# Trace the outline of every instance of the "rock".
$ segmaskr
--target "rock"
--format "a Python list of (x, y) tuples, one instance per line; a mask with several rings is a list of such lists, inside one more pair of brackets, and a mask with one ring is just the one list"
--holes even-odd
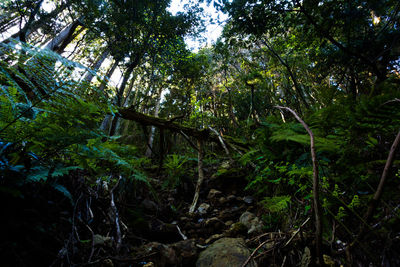
[(208, 194), (207, 199), (212, 200), (214, 200), (222, 194), (222, 192), (215, 189), (211, 189)]
[(223, 235), (225, 234), (215, 234), (213, 235), (206, 240), (205, 243), (208, 244), (225, 236)]
[(252, 213), (247, 211), (241, 215), (239, 220), (240, 222), (241, 223), (247, 227), (248, 231), (247, 233), (250, 234), (257, 234), (262, 233), (262, 232), (264, 225), (261, 220)]
[(254, 198), (251, 196), (245, 196), (243, 199), (243, 201), (247, 204), (251, 205), (254, 201)]
[(235, 201), (236, 200), (236, 196), (232, 195), (230, 195), (227, 197), (227, 201), (230, 202)]
[(158, 219), (154, 219), (148, 222), (148, 231), (143, 233), (147, 239), (151, 240), (155, 240), (161, 242), (176, 242), (182, 239), (180, 235), (176, 225), (170, 223), (166, 223)]
[(225, 223), (226, 226), (231, 226), (234, 222), (231, 220), (227, 221)]
[(114, 265), (111, 259), (106, 259), (102, 261), (100, 266), (103, 267), (114, 267)]
[[(221, 238), (208, 247), (208, 248), (201, 253), (196, 263), (196, 267), (231, 267), (242, 266), (247, 259), (250, 255), (250, 251), (245, 245), (243, 238)], [(245, 266), (250, 267), (257, 267), (257, 264), (252, 260)]]
[(246, 226), (239, 222), (235, 223), (233, 223), (230, 227), (225, 233), (225, 236), (232, 237), (243, 235), (245, 235), (247, 232), (248, 231)]
[(223, 221), (233, 220), (236, 221), (240, 216), (240, 214), (246, 210), (246, 206), (244, 204), (238, 207), (237, 206), (233, 206), (233, 207), (221, 210), (221, 211), (218, 215), (219, 218)]
[(227, 199), (224, 197), (220, 197), (218, 201), (220, 202), (218, 203), (222, 205), (226, 203), (227, 203)]
[(256, 216), (252, 213), (247, 211), (245, 212), (241, 215), (239, 221), (240, 219), (240, 222), (247, 226), (251, 224), (250, 223)]
[(211, 227), (215, 229), (216, 230), (222, 228), (224, 224), (220, 219), (216, 217), (212, 217), (212, 218), (207, 219), (205, 222), (206, 227)]
[(204, 215), (205, 215), (210, 207), (210, 205), (206, 203), (202, 203), (198, 208), (197, 210), (199, 214)]
[(178, 256), (178, 260), (179, 266), (194, 266), (195, 262), (197, 258), (198, 249), (196, 245), (196, 243), (194, 239), (188, 239), (172, 244), (171, 246), (175, 251)]
[(158, 210), (158, 206), (155, 202), (150, 200), (146, 198), (146, 199), (143, 200), (141, 204), (142, 204), (143, 207), (147, 210), (151, 212), (154, 212)]
[(152, 262), (148, 262), (150, 263), (146, 263), (145, 265), (142, 266), (145, 267), (155, 267), (154, 263)]
[(169, 246), (156, 242), (152, 242), (147, 244), (146, 244), (144, 248), (147, 253), (151, 253), (156, 252), (157, 254), (156, 259), (155, 257), (154, 261), (157, 262), (157, 266), (162, 266), (160, 267), (167, 266), (171, 266), (169, 265), (176, 266), (178, 263), (178, 259), (175, 250)]

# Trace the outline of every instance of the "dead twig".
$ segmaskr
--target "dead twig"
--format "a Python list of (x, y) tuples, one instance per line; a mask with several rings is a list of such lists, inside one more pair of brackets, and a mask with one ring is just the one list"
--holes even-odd
[(380, 105), (381, 106), (391, 103), (396, 102), (400, 102), (400, 99), (397, 98), (387, 101)]
[(287, 257), (286, 256), (285, 254), (282, 264), (281, 263), (281, 267), (283, 267), (285, 265)]
[(110, 199), (111, 197), (110, 205), (112, 210), (114, 214), (114, 218), (116, 230), (116, 247), (118, 252), (120, 248), (122, 243), (122, 236), (120, 226), (119, 218), (119, 214), (117, 208), (115, 204), (114, 197), (114, 191), (117, 187), (118, 186), (120, 181), (122, 178), (123, 177), (119, 176), (118, 180), (114, 186), (110, 191)]
[(287, 246), (293, 239), (301, 230), (302, 226), (303, 228), (306, 223), (307, 225), (307, 223), (310, 219), (310, 217), (308, 217), (296, 231), (292, 234), (291, 238), (287, 241), (283, 247)]
[(221, 135), (219, 134), (217, 130), (211, 127), (208, 127), (211, 131), (215, 133), (215, 134), (218, 138), (220, 142), (220, 143), (225, 151), (226, 155), (229, 157), (230, 161), (234, 161), (233, 160), (227, 147)]
[[(275, 241), (273, 240), (267, 240), (263, 242), (251, 253), (251, 254), (243, 264), (241, 267), (245, 267), (250, 261), (258, 250), (262, 247), (269, 242)], [(271, 249), (269, 250), (267, 251), (269, 251), (273, 250)]]
[(182, 232), (179, 226), (177, 224), (176, 227), (178, 231), (178, 232), (181, 236), (183, 239), (183, 240), (187, 240), (187, 238)]

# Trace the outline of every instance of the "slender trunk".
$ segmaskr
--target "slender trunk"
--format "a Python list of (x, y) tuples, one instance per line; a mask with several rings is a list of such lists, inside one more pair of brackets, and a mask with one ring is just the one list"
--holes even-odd
[(200, 139), (197, 140), (198, 152), (198, 179), (195, 191), (195, 195), (194, 196), (193, 201), (189, 210), (189, 213), (193, 213), (195, 210), (198, 200), (202, 183), (203, 183), (204, 178), (203, 165), (203, 141)]
[[(120, 87), (117, 93), (115, 100), (115, 104), (119, 107), (121, 106), (125, 88), (130, 77), (134, 69), (138, 64), (139, 62), (137, 57), (135, 61), (131, 62), (126, 71), (124, 76)], [(116, 133), (116, 128), (119, 118), (118, 116), (114, 116), (111, 125), (109, 135), (112, 136)]]
[(164, 153), (165, 155), (164, 148), (164, 139), (165, 141), (164, 133), (164, 129), (160, 129), (160, 136), (159, 155), (159, 164), (158, 173), (159, 175), (162, 169), (164, 158)]
[[(153, 146), (154, 139), (155, 133), (155, 126), (152, 126), (151, 129), (149, 136), (147, 149), (145, 153), (146, 158), (147, 157), (151, 157)], [(161, 94), (162, 90), (160, 89), (158, 93), (158, 96), (154, 113), (154, 117), (158, 117), (160, 106), (161, 98)]]
[[(110, 78), (114, 72), (118, 65), (119, 61), (120, 60), (115, 60), (115, 61), (111, 67), (107, 72), (107, 73), (102, 82), (99, 88), (99, 89), (103, 93), (107, 85), (107, 82)], [(106, 115), (100, 127), (101, 130), (107, 133), (109, 133), (112, 116), (110, 115)]]
[[(8, 15), (4, 15), (5, 18), (3, 20), (3, 15), (0, 24), (0, 32), (3, 33), (12, 28), (13, 27), (15, 27), (18, 23), (19, 18), (19, 14), (15, 13)], [(6, 39), (1, 42), (3, 42), (8, 39)]]
[[(292, 70), (288, 63), (280, 56), (266, 40), (263, 40), (263, 43), (267, 48), (278, 60), (286, 69), (293, 84), (294, 88), (296, 91), (298, 96), (306, 109), (309, 109), (309, 105), (306, 100), (304, 96), (304, 93), (298, 82), (294, 72)], [(298, 110), (299, 112), (302, 110)]]
[(44, 0), (40, 0), (38, 4), (37, 4), (35, 8), (30, 15), (28, 20), (27, 22), (21, 30), (19, 34), (19, 37), (20, 41), (25, 42), (26, 42), (26, 35), (29, 29), (35, 18), (35, 17), (39, 11), (42, 4)]
[[(369, 223), (376, 208), (379, 201), (380, 201), (383, 191), (384, 186), (391, 167), (393, 163), (396, 150), (400, 142), (400, 130), (399, 130), (393, 143), (392, 144), (384, 169), (381, 176), (380, 181), (372, 200), (371, 201), (368, 208), (367, 212), (365, 216), (365, 220), (368, 224)], [(356, 240), (360, 238), (363, 235), (367, 228), (367, 225), (363, 224), (362, 228), (361, 228)]]
[(14, 39), (20, 40), (22, 42), (26, 42), (26, 37), (32, 32), (30, 29), (34, 21), (35, 17), (39, 11), (41, 6), (44, 1), (45, 0), (40, 0), (34, 9), (31, 13), (29, 17), (27, 22), (25, 24), (18, 32), (14, 34), (10, 37), (4, 40), (3, 39), (3, 43), (7, 43), (11, 41), (12, 37)]
[(72, 38), (74, 33), (78, 26), (83, 26), (82, 22), (83, 18), (84, 17), (80, 17), (80, 18), (76, 20), (72, 23), (66, 27), (55, 37), (44, 47), (58, 53), (62, 53), (65, 47), (73, 40)]
[(114, 62), (109, 69), (106, 74), (99, 88), (99, 90), (103, 92), (107, 84), (107, 82), (111, 77), (118, 66), (119, 62), (119, 60), (115, 60)]
[(315, 239), (316, 247), (317, 265), (323, 265), (324, 261), (322, 255), (322, 216), (321, 207), (319, 199), (319, 179), (318, 177), (319, 173), (318, 166), (318, 162), (316, 157), (315, 146), (315, 142), (313, 133), (306, 123), (299, 117), (297, 113), (288, 107), (277, 106), (275, 107), (281, 110), (283, 109), (292, 113), (296, 120), (300, 122), (310, 136), (310, 146), (313, 168), (313, 204), (315, 219), (316, 235)]
[[(123, 103), (123, 107), (127, 107), (130, 105), (132, 93), (133, 86), (135, 81), (135, 77), (132, 77), (131, 82), (127, 90), (127, 95), (124, 100)], [(117, 122), (116, 129), (116, 133), (119, 134), (121, 133), (122, 121), (119, 119)], [(125, 126), (128, 127), (130, 121), (125, 121)], [(124, 131), (122, 132), (125, 132), (125, 128)]]
[(98, 71), (102, 64), (105, 60), (109, 54), (110, 52), (107, 48), (98, 58), (96, 62), (95, 62), (91, 68), (91, 72), (90, 70), (86, 75), (84, 79), (87, 83), (90, 83), (92, 80), (94, 76), (94, 72), (95, 73)]
[[(55, 51), (56, 52), (59, 54), (62, 54), (68, 45), (75, 39), (76, 39), (79, 34), (83, 32), (85, 28), (83, 27), (81, 27), (77, 30), (71, 30), (69, 35), (67, 37)], [(81, 26), (83, 25), (79, 25), (77, 26)]]
[(3, 39), (3, 43), (7, 43), (11, 41), (12, 38), (15, 39), (25, 42), (31, 34), (37, 31), (37, 30), (48, 22), (52, 19), (56, 17), (68, 7), (70, 6), (70, 2), (69, 0), (65, 2), (64, 2), (59, 6), (54, 9), (54, 10), (47, 14), (42, 15), (39, 20), (34, 20), (34, 19), (40, 8), (39, 8), (43, 2), (38, 3), (38, 10), (35, 9), (31, 14), (31, 15), (28, 21), (20, 31), (14, 34), (10, 37), (4, 40)]
[(228, 92), (228, 111), (230, 118), (231, 119), (233, 124), (234, 124), (234, 126), (238, 127), (239, 125), (236, 117), (233, 110), (232, 97), (231, 93), (231, 89), (225, 86), (227, 88)]

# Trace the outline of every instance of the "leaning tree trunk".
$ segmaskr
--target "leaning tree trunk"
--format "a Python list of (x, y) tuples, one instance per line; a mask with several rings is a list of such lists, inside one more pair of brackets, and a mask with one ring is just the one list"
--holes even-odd
[(80, 18), (76, 20), (66, 27), (55, 37), (44, 47), (60, 54), (61, 54), (65, 48), (73, 39), (74, 34), (78, 26), (83, 26), (82, 19), (83, 21), (83, 17), (80, 17)]
[(382, 196), (387, 177), (391, 168), (393, 164), (394, 159), (396, 150), (400, 143), (400, 129), (393, 142), (386, 161), (378, 186), (372, 199), (369, 204), (368, 209), (364, 217), (367, 224), (363, 224), (358, 234), (355, 239), (350, 246), (350, 247), (354, 245), (362, 236), (366, 231), (373, 216), (376, 208)]
[(115, 60), (114, 62), (108, 70), (103, 80), (100, 85), (99, 90), (99, 91), (103, 92), (106, 87), (108, 82), (116, 69), (118, 67), (119, 61), (120, 60)]
[(2, 43), (8, 43), (13, 39), (19, 40), (22, 42), (26, 42), (26, 37), (32, 32), (31, 27), (34, 21), (35, 17), (39, 11), (41, 6), (44, 1), (45, 0), (40, 0), (32, 11), (28, 19), (28, 20), (22, 28), (18, 32), (14, 34), (10, 37), (2, 41)]
[(93, 72), (94, 73), (96, 73), (98, 71), (102, 64), (105, 60), (109, 54), (110, 52), (107, 48), (98, 58), (96, 62), (95, 62), (91, 68), (91, 69), (86, 75), (84, 79), (87, 83), (90, 83), (92, 80), (94, 76)]
[(37, 4), (35, 8), (30, 15), (30, 16), (27, 22), (24, 27), (23, 27), (19, 33), (19, 37), (20, 41), (25, 42), (26, 42), (26, 37), (29, 29), (35, 18), (35, 17), (39, 11), (42, 4), (44, 0), (40, 0), (38, 4)]
[[(132, 92), (133, 86), (135, 82), (135, 77), (133, 77), (132, 76), (131, 81), (127, 90), (127, 95), (124, 100), (123, 103), (123, 107), (127, 107), (131, 105)], [(121, 134), (122, 122), (123, 121), (119, 119), (116, 126), (116, 132), (117, 134)], [(128, 127), (130, 121), (125, 121), (125, 126)]]
[(34, 20), (34, 19), (38, 12), (43, 1), (39, 2), (37, 6), (37, 11), (36, 9), (32, 12), (28, 21), (21, 30), (14, 34), (10, 37), (2, 41), (4, 43), (9, 43), (12, 39), (16, 39), (25, 42), (32, 33), (36, 32), (39, 28), (43, 26), (52, 19), (56, 17), (68, 7), (71, 5), (70, 1), (69, 0), (65, 2), (64, 2), (59, 6), (57, 6), (54, 10), (47, 14), (42, 15), (38, 20)]
[[(118, 90), (114, 103), (118, 106), (121, 106), (122, 101), (126, 85), (134, 69), (138, 64), (138, 63), (135, 59), (135, 61), (131, 63), (126, 71), (119, 89)], [(110, 128), (109, 135), (111, 136), (115, 135), (116, 131), (116, 129), (119, 118), (118, 116), (114, 116), (112, 119)]]
[[(147, 145), (147, 149), (145, 153), (146, 158), (147, 157), (151, 157), (153, 148), (153, 145), (155, 133), (155, 126), (152, 126), (151, 129)], [(154, 113), (154, 117), (158, 117), (160, 106), (161, 98), (161, 94), (162, 90), (159, 90), (158, 95), (157, 101)]]

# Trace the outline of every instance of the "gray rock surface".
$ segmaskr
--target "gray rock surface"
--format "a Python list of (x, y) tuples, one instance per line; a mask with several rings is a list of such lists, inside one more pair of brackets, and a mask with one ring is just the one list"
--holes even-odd
[(246, 226), (248, 230), (248, 234), (258, 234), (262, 233), (262, 232), (264, 225), (260, 219), (252, 213), (247, 211), (241, 215), (239, 220), (240, 222), (241, 223)]
[[(244, 240), (241, 238), (222, 238), (216, 241), (200, 254), (195, 267), (232, 267), (241, 266), (247, 259), (250, 255), (250, 251), (246, 246)], [(247, 267), (257, 267), (257, 265), (254, 261), (250, 261), (247, 265)]]

